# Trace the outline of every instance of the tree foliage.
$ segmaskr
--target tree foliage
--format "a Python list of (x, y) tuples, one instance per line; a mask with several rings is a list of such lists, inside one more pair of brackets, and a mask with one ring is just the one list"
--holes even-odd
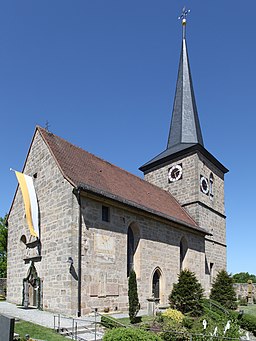
[(247, 272), (239, 272), (241, 273), (237, 273), (232, 276), (234, 283), (246, 283), (249, 281), (247, 280), (252, 280), (253, 283), (256, 283), (256, 275), (252, 274), (250, 274)]
[(195, 274), (189, 270), (185, 269), (186, 270), (182, 270), (178, 278), (178, 283), (174, 284), (172, 292), (169, 296), (170, 307), (176, 309), (180, 311), (184, 314), (189, 313), (193, 316), (200, 316), (203, 311), (202, 303), (203, 295), (203, 289), (201, 285), (197, 279)]
[(136, 316), (139, 311), (140, 307), (139, 299), (138, 298), (137, 285), (136, 274), (134, 270), (131, 270), (129, 277), (128, 285), (128, 289), (129, 307), (129, 316), (131, 324), (136, 322)]
[(6, 220), (7, 222), (7, 214), (4, 218), (0, 217), (0, 278), (6, 278), (7, 276), (7, 244), (8, 230)]
[(237, 308), (236, 295), (233, 285), (233, 280), (231, 276), (224, 270), (220, 270), (222, 271), (219, 271), (215, 279), (211, 290), (210, 297), (212, 299), (218, 302), (223, 306), (229, 309), (235, 309)]

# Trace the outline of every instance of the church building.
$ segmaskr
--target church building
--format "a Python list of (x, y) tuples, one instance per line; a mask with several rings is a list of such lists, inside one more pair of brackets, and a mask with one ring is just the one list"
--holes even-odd
[(112, 311), (128, 309), (128, 279), (131, 268), (136, 271), (139, 300), (142, 308), (147, 308), (148, 299), (154, 297), (161, 304), (167, 304), (169, 295), (181, 269), (187, 268), (195, 273), (207, 295), (214, 277), (219, 270), (226, 269), (226, 235), (224, 197), (224, 174), (228, 171), (204, 146), (192, 81), (186, 43), (186, 10), (182, 16), (182, 43), (175, 97), (168, 141), (166, 149), (139, 169), (145, 174), (143, 179), (99, 158), (44, 129), (37, 126), (22, 171), (33, 180), (38, 206), (38, 222), (40, 233), (36, 236), (30, 233), (21, 187), (17, 188), (9, 213), (7, 300), (12, 303), (35, 306), (41, 309), (72, 315), (83, 316), (95, 308)]

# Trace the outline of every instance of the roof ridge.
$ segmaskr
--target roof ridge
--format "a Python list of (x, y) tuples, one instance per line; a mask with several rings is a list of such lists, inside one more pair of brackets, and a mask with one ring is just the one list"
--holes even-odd
[[(90, 152), (89, 152), (81, 147), (78, 146), (55, 134), (48, 131), (46, 129), (39, 126), (36, 127), (40, 130), (43, 130), (44, 132), (52, 135), (71, 145), (76, 148), (80, 149), (82, 151), (91, 155), (101, 161), (102, 161), (107, 164), (128, 174), (134, 177), (135, 177), (144, 183), (148, 184), (148, 185), (158, 189), (167, 193), (173, 197), (170, 193), (159, 187), (153, 184), (134, 174), (130, 172), (119, 166), (115, 165), (112, 163)], [(179, 205), (181, 204), (177, 202)], [(177, 201), (176, 198), (175, 200)]]
[(104, 169), (104, 164), (114, 170), (126, 175), (130, 178), (136, 179), (140, 183), (144, 186), (146, 196), (147, 195), (154, 195), (154, 191), (158, 191), (159, 194), (162, 193), (162, 195), (167, 196), (172, 200), (176, 202), (176, 203), (189, 220), (193, 221), (194, 225), (198, 228), (198, 224), (196, 222), (174, 197), (170, 192), (159, 187), (132, 173), (103, 159), (102, 158), (91, 153), (81, 147), (79, 147), (63, 138), (55, 134), (50, 132), (43, 128), (39, 126), (36, 127), (43, 139), (47, 145), (57, 164), (60, 170), (63, 175), (74, 187), (78, 185), (76, 182), (68, 173), (63, 166), (59, 161), (58, 156), (56, 156), (54, 150), (51, 145), (50, 140), (48, 140), (46, 134), (53, 137), (57, 139), (55, 143), (59, 140), (59, 141), (69, 145), (85, 155), (89, 155), (93, 158), (98, 160), (100, 163), (104, 163), (102, 169)]

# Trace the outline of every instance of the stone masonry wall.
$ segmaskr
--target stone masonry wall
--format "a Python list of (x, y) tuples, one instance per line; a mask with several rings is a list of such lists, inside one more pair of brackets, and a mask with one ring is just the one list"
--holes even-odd
[[(71, 302), (71, 294), (76, 286), (76, 281), (71, 278), (67, 261), (68, 257), (73, 255), (73, 234), (77, 227), (77, 203), (72, 192), (72, 186), (64, 179), (47, 147), (43, 141), (39, 133), (37, 132), (28, 155), (25, 167), (24, 173), (31, 176), (36, 175), (34, 179), (34, 183), (38, 199), (40, 214), (41, 240), (42, 246), (42, 260), (35, 263), (36, 270), (42, 282), (43, 309), (59, 312), (73, 313)], [(22, 301), (23, 280), (27, 275), (30, 264), (25, 264), (23, 259), (31, 255), (35, 250), (26, 249), (25, 245), (20, 240), (23, 234), (29, 242), (30, 236), (25, 216), (24, 205), (20, 189), (19, 187), (9, 216), (8, 252), (7, 300), (20, 305)]]
[[(226, 226), (225, 217), (224, 194), (224, 174), (206, 158), (201, 153), (195, 153), (186, 156), (180, 159), (174, 160), (172, 162), (150, 172), (145, 174), (145, 180), (146, 180), (170, 192), (189, 213), (199, 225), (213, 235), (206, 237), (206, 243), (205, 248), (206, 254), (206, 276), (205, 280), (207, 291), (209, 291), (211, 279), (219, 270), (226, 268)], [(182, 178), (175, 182), (168, 181), (168, 171), (174, 164), (181, 164), (183, 169)], [(203, 193), (200, 188), (200, 179), (203, 175), (209, 182), (210, 174), (213, 174), (213, 187), (212, 191), (213, 195)], [(207, 268), (210, 268), (210, 263), (213, 263), (212, 273), (208, 272)]]
[[(235, 283), (234, 286), (234, 288), (236, 292), (237, 298), (247, 298), (248, 296), (248, 283)], [(256, 283), (252, 283), (252, 297), (255, 298), (256, 298)]]
[(183, 236), (187, 239), (189, 251), (186, 260), (186, 265), (190, 270), (195, 272), (199, 280), (203, 283), (205, 266), (204, 257), (204, 237), (197, 234), (179, 229), (169, 222), (168, 224), (140, 214), (136, 212), (109, 202), (104, 204), (110, 207), (110, 222), (103, 222), (101, 218), (101, 211), (102, 203), (87, 197), (82, 202), (84, 224), (83, 228), (82, 271), (82, 303), (83, 313), (89, 312), (90, 307), (98, 307), (101, 311), (105, 306), (112, 310), (116, 308), (123, 310), (128, 309), (127, 248), (127, 230), (130, 225), (138, 237), (138, 243), (134, 257), (135, 261), (134, 265), (137, 276), (139, 297), (142, 308), (146, 308), (148, 299), (152, 294), (152, 281), (154, 272), (157, 268), (161, 274), (160, 286), (161, 298), (161, 303), (168, 303), (168, 297), (180, 271), (180, 241)]
[[(157, 268), (161, 275), (160, 282), (160, 293), (161, 303), (167, 303), (169, 294), (180, 270), (180, 242), (182, 238), (186, 239), (188, 246), (185, 264), (190, 270), (195, 272), (200, 281), (205, 285), (205, 240), (201, 234), (147, 214), (112, 201), (85, 193), (82, 202), (83, 225), (82, 240), (82, 315), (90, 312), (92, 308), (97, 307), (101, 310), (105, 308), (126, 310), (128, 301), (127, 258), (127, 232), (129, 225), (133, 229), (137, 241), (134, 259), (134, 265), (137, 275), (139, 296), (142, 308), (146, 308), (148, 299), (152, 294), (152, 281), (154, 272)], [(42, 258), (40, 262), (34, 262), (37, 272), (43, 283), (42, 287), (43, 309), (76, 316), (77, 306), (77, 279), (70, 272), (70, 265), (67, 261), (69, 257), (73, 258), (74, 272), (78, 272), (78, 204), (73, 192), (73, 188), (63, 177), (57, 166), (55, 161), (41, 137), (38, 131), (35, 136), (28, 155), (25, 167), (25, 173), (32, 176), (36, 174), (34, 182), (39, 204), (42, 248)], [(26, 249), (21, 240), (21, 236), (25, 236), (29, 240), (29, 233), (24, 213), (24, 205), (20, 189), (18, 189), (9, 217), (8, 258), (7, 300), (14, 303), (21, 304), (22, 298), (23, 280), (27, 275), (30, 264), (25, 264), (23, 259), (33, 254), (34, 250)], [(102, 203), (110, 208), (110, 222), (102, 221)]]

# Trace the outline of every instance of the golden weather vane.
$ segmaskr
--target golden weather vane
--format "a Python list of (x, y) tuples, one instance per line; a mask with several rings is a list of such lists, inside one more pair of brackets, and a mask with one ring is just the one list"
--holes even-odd
[(186, 19), (189, 12), (190, 14), (190, 9), (186, 9), (185, 5), (182, 10), (182, 14), (177, 18), (180, 20), (182, 20), (183, 34), (183, 38), (185, 38), (185, 33)]

